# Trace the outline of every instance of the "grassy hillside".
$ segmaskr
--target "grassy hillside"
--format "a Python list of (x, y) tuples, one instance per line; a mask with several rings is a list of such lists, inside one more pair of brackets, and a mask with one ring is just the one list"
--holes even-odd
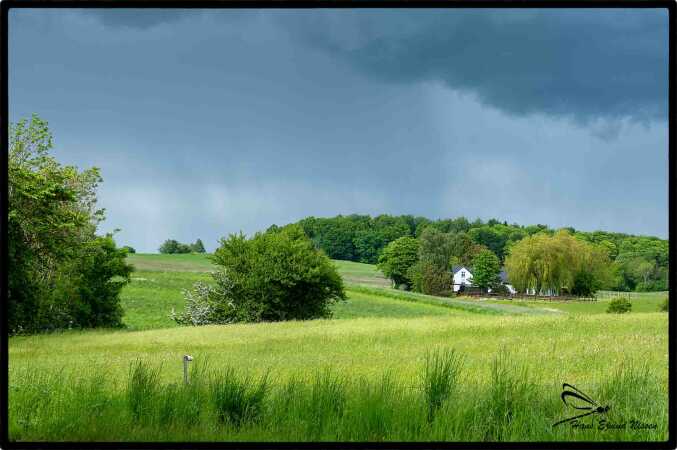
[[(167, 317), (172, 307), (179, 309), (184, 305), (182, 291), (197, 281), (209, 281), (210, 262), (205, 255), (129, 255), (137, 270), (122, 295), (127, 330), (71, 331), (53, 334), (10, 338), (10, 431), (19, 439), (260, 440), (352, 439), (357, 440), (409, 439), (476, 440), (637, 440), (664, 439), (667, 421), (667, 314), (654, 311), (664, 294), (635, 297), (633, 313), (621, 315), (603, 314), (608, 300), (582, 303), (478, 300), (436, 297), (393, 290), (372, 265), (335, 261), (346, 282), (349, 300), (334, 307), (334, 319), (179, 328)], [(230, 368), (257, 377), (268, 372), (271, 389), (263, 418), (242, 428), (226, 426), (213, 416), (201, 416), (200, 424), (164, 424), (169, 399), (182, 396), (182, 355), (193, 355), (195, 367), (207, 363), (214, 383)], [(566, 413), (558, 396), (565, 381), (612, 405), (615, 420), (640, 419), (660, 424), (657, 430), (649, 432), (630, 431), (610, 433), (551, 429), (551, 422)], [(434, 422), (419, 414), (431, 400), (421, 387), (425, 359), (431, 350), (454, 349), (462, 359), (462, 370), (454, 385), (454, 398)], [(158, 421), (137, 422), (130, 413), (130, 366), (140, 360), (159, 371), (153, 406)], [(331, 389), (332, 375), (341, 378), (348, 414), (331, 417), (320, 433), (294, 423), (312, 423), (317, 417), (314, 411), (314, 389)], [(213, 387), (204, 387), (199, 407), (216, 415)], [(277, 421), (288, 410), (286, 392), (298, 389), (294, 412)], [(517, 422), (506, 422), (496, 413), (513, 407)], [(393, 388), (392, 401), (373, 395)], [(498, 356), (511, 363), (509, 371), (496, 365)], [(82, 423), (82, 410), (98, 412)]]
[[(333, 261), (347, 285), (348, 291), (348, 301), (334, 306), (334, 318), (339, 319), (366, 317), (412, 317), (454, 315), (470, 312), (489, 314), (548, 314), (559, 313), (582, 314), (605, 314), (611, 294), (596, 302), (472, 299), (468, 298), (452, 299), (435, 297), (390, 289), (390, 283), (373, 265), (344, 261)], [(125, 313), (124, 321), (131, 330), (173, 327), (177, 325), (168, 317), (172, 309), (180, 310), (184, 303), (182, 291), (191, 288), (196, 281), (211, 281), (208, 272), (214, 269), (207, 254), (166, 255), (150, 254), (132, 254), (127, 258), (136, 268), (132, 281), (123, 291), (122, 300)], [(655, 312), (668, 293), (649, 293), (640, 295), (633, 294), (633, 313)]]
[[(168, 317), (173, 307), (177, 311), (183, 308), (184, 303), (183, 290), (191, 288), (196, 281), (210, 282), (209, 273), (213, 268), (208, 255), (193, 254), (175, 255), (134, 254), (127, 257), (136, 269), (132, 276), (132, 281), (122, 292), (122, 301), (125, 312), (124, 322), (131, 329), (173, 328), (177, 325)], [(342, 302), (334, 306), (334, 319), (341, 319), (363, 317), (406, 317), (443, 316), (463, 314), (463, 311), (415, 302), (398, 301), (379, 295), (379, 292), (356, 292), (349, 289), (347, 302)], [(389, 282), (371, 265), (341, 261), (334, 261), (347, 286), (389, 286)]]
[(488, 376), (489, 361), (498, 350), (505, 348), (511, 351), (515, 358), (530, 365), (547, 380), (564, 378), (585, 383), (586, 377), (602, 377), (613, 367), (626, 361), (641, 360), (653, 367), (663, 367), (667, 375), (667, 315), (663, 313), (618, 315), (592, 316), (504, 316), (474, 315), (403, 318), (371, 318), (193, 327), (139, 331), (89, 331), (11, 338), (10, 353), (12, 370), (55, 370), (61, 367), (82, 370), (106, 369), (115, 379), (124, 380), (130, 361), (139, 358), (163, 365), (163, 377), (179, 381), (181, 374), (181, 355), (188, 353), (200, 359), (208, 358), (214, 366), (230, 365), (259, 372), (272, 367), (277, 375), (310, 371), (327, 365), (349, 370), (351, 374), (377, 375), (390, 368), (405, 376), (413, 372), (410, 362), (420, 360), (427, 350), (436, 347), (454, 347), (468, 355), (468, 367), (482, 377)]

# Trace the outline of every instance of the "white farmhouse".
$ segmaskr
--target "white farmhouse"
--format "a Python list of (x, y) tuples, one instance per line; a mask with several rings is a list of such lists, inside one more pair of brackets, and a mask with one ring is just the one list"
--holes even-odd
[[(471, 271), (465, 266), (455, 266), (452, 268), (453, 274), (453, 288), (454, 292), (458, 292), (462, 286), (472, 286), (472, 280), (473, 276)], [(515, 288), (508, 282), (507, 274), (505, 270), (502, 268), (499, 274), (501, 283), (506, 287), (510, 294), (515, 294), (516, 292)], [(488, 292), (492, 292), (490, 288)]]
[(472, 286), (472, 274), (468, 268), (464, 266), (452, 266), (453, 278), (453, 291), (457, 293), (462, 286)]

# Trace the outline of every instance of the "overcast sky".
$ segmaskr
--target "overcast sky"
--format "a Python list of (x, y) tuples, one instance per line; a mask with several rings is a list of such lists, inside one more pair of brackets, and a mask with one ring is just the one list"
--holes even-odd
[(13, 10), (10, 14), (9, 105), (11, 122), (36, 113), (48, 121), (55, 137), (55, 156), (62, 162), (83, 167), (100, 166), (104, 180), (98, 196), (108, 215), (101, 232), (121, 228), (116, 241), (153, 253), (166, 238), (192, 243), (198, 236), (211, 251), (221, 236), (240, 231), (249, 233), (304, 218), (342, 214), (412, 214), (435, 218), (469, 217), (590, 230), (598, 229), (668, 237), (668, 17), (666, 9), (506, 10), (40, 10)]

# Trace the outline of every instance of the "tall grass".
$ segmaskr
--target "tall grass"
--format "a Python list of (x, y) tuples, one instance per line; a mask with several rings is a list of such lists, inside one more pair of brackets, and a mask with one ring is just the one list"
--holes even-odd
[[(331, 369), (279, 380), (268, 374), (258, 377), (234, 368), (212, 372), (205, 363), (192, 366), (189, 384), (163, 382), (158, 378), (159, 369), (142, 361), (132, 363), (126, 380), (115, 382), (101, 373), (86, 379), (79, 378), (75, 372), (43, 374), (28, 371), (10, 385), (10, 438), (19, 441), (471, 441), (596, 441), (613, 440), (654, 441), (667, 439), (667, 389), (660, 377), (647, 366), (639, 363), (618, 365), (611, 373), (593, 374), (585, 391), (601, 404), (611, 406), (605, 417), (592, 416), (582, 421), (596, 426), (584, 429), (567, 426), (552, 427), (553, 423), (570, 413), (559, 399), (562, 380), (538, 380), (533, 378), (528, 367), (515, 363), (507, 351), (501, 351), (485, 369), (489, 373), (485, 383), (464, 375), (464, 356), (453, 350), (442, 349), (431, 352), (420, 362), (418, 379), (398, 378), (397, 373), (386, 373), (379, 377), (351, 379)], [(638, 420), (656, 427), (648, 429), (598, 429), (601, 419), (614, 424)]]
[(452, 350), (437, 350), (426, 355), (426, 360), (422, 376), (422, 386), (425, 399), (427, 406), (427, 413), (428, 421), (432, 422), (436, 413), (452, 393), (457, 386), (462, 364), (461, 357)]
[(255, 380), (249, 375), (240, 378), (233, 368), (227, 368), (213, 380), (211, 387), (211, 395), (213, 404), (220, 422), (230, 424), (238, 428), (244, 423), (257, 421), (263, 412), (263, 402), (268, 391), (268, 376), (264, 375), (260, 380)]

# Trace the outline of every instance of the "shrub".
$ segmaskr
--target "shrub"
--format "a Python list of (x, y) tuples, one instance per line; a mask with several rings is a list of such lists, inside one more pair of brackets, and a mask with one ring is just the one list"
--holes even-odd
[(419, 261), (408, 270), (408, 276), (411, 280), (413, 290), (424, 294), (440, 296), (451, 296), (453, 292), (453, 277), (450, 271), (435, 266), (427, 262), (423, 262)]
[(493, 287), (491, 292), (494, 294), (502, 296), (508, 296), (512, 295), (508, 288), (505, 284), (499, 284), (494, 287)]
[(133, 247), (129, 246), (126, 245), (121, 248), (126, 250), (128, 254), (132, 254), (136, 253), (136, 251)]
[(620, 297), (610, 301), (606, 311), (608, 313), (616, 313), (620, 314), (630, 312), (632, 308), (631, 302), (624, 298)]
[(577, 296), (590, 297), (594, 295), (597, 290), (599, 286), (598, 282), (595, 278), (594, 274), (586, 270), (581, 270), (576, 273), (574, 277), (573, 284), (571, 290), (571, 294)]
[(667, 312), (669, 309), (669, 301), (668, 297), (667, 297), (663, 299), (659, 306), (659, 311)]
[(211, 260), (221, 268), (212, 274), (215, 284), (196, 283), (192, 291), (185, 292), (186, 308), (182, 314), (171, 315), (178, 323), (198, 325), (212, 323), (253, 322), (291, 320), (302, 320), (327, 317), (331, 315), (330, 305), (334, 302), (346, 299), (342, 280), (331, 261), (323, 254), (316, 250), (300, 228), (296, 226), (273, 233), (257, 233), (251, 240), (240, 234), (221, 240), (221, 245)]
[(79, 257), (64, 275), (67, 284), (70, 288), (69, 302), (70, 310), (69, 314), (75, 327), (117, 327), (122, 325), (122, 318), (123, 312), (120, 302), (119, 295), (122, 289), (129, 281), (133, 267), (125, 262), (126, 250), (116, 248), (115, 243), (111, 236), (97, 238), (87, 243), (81, 251)]

